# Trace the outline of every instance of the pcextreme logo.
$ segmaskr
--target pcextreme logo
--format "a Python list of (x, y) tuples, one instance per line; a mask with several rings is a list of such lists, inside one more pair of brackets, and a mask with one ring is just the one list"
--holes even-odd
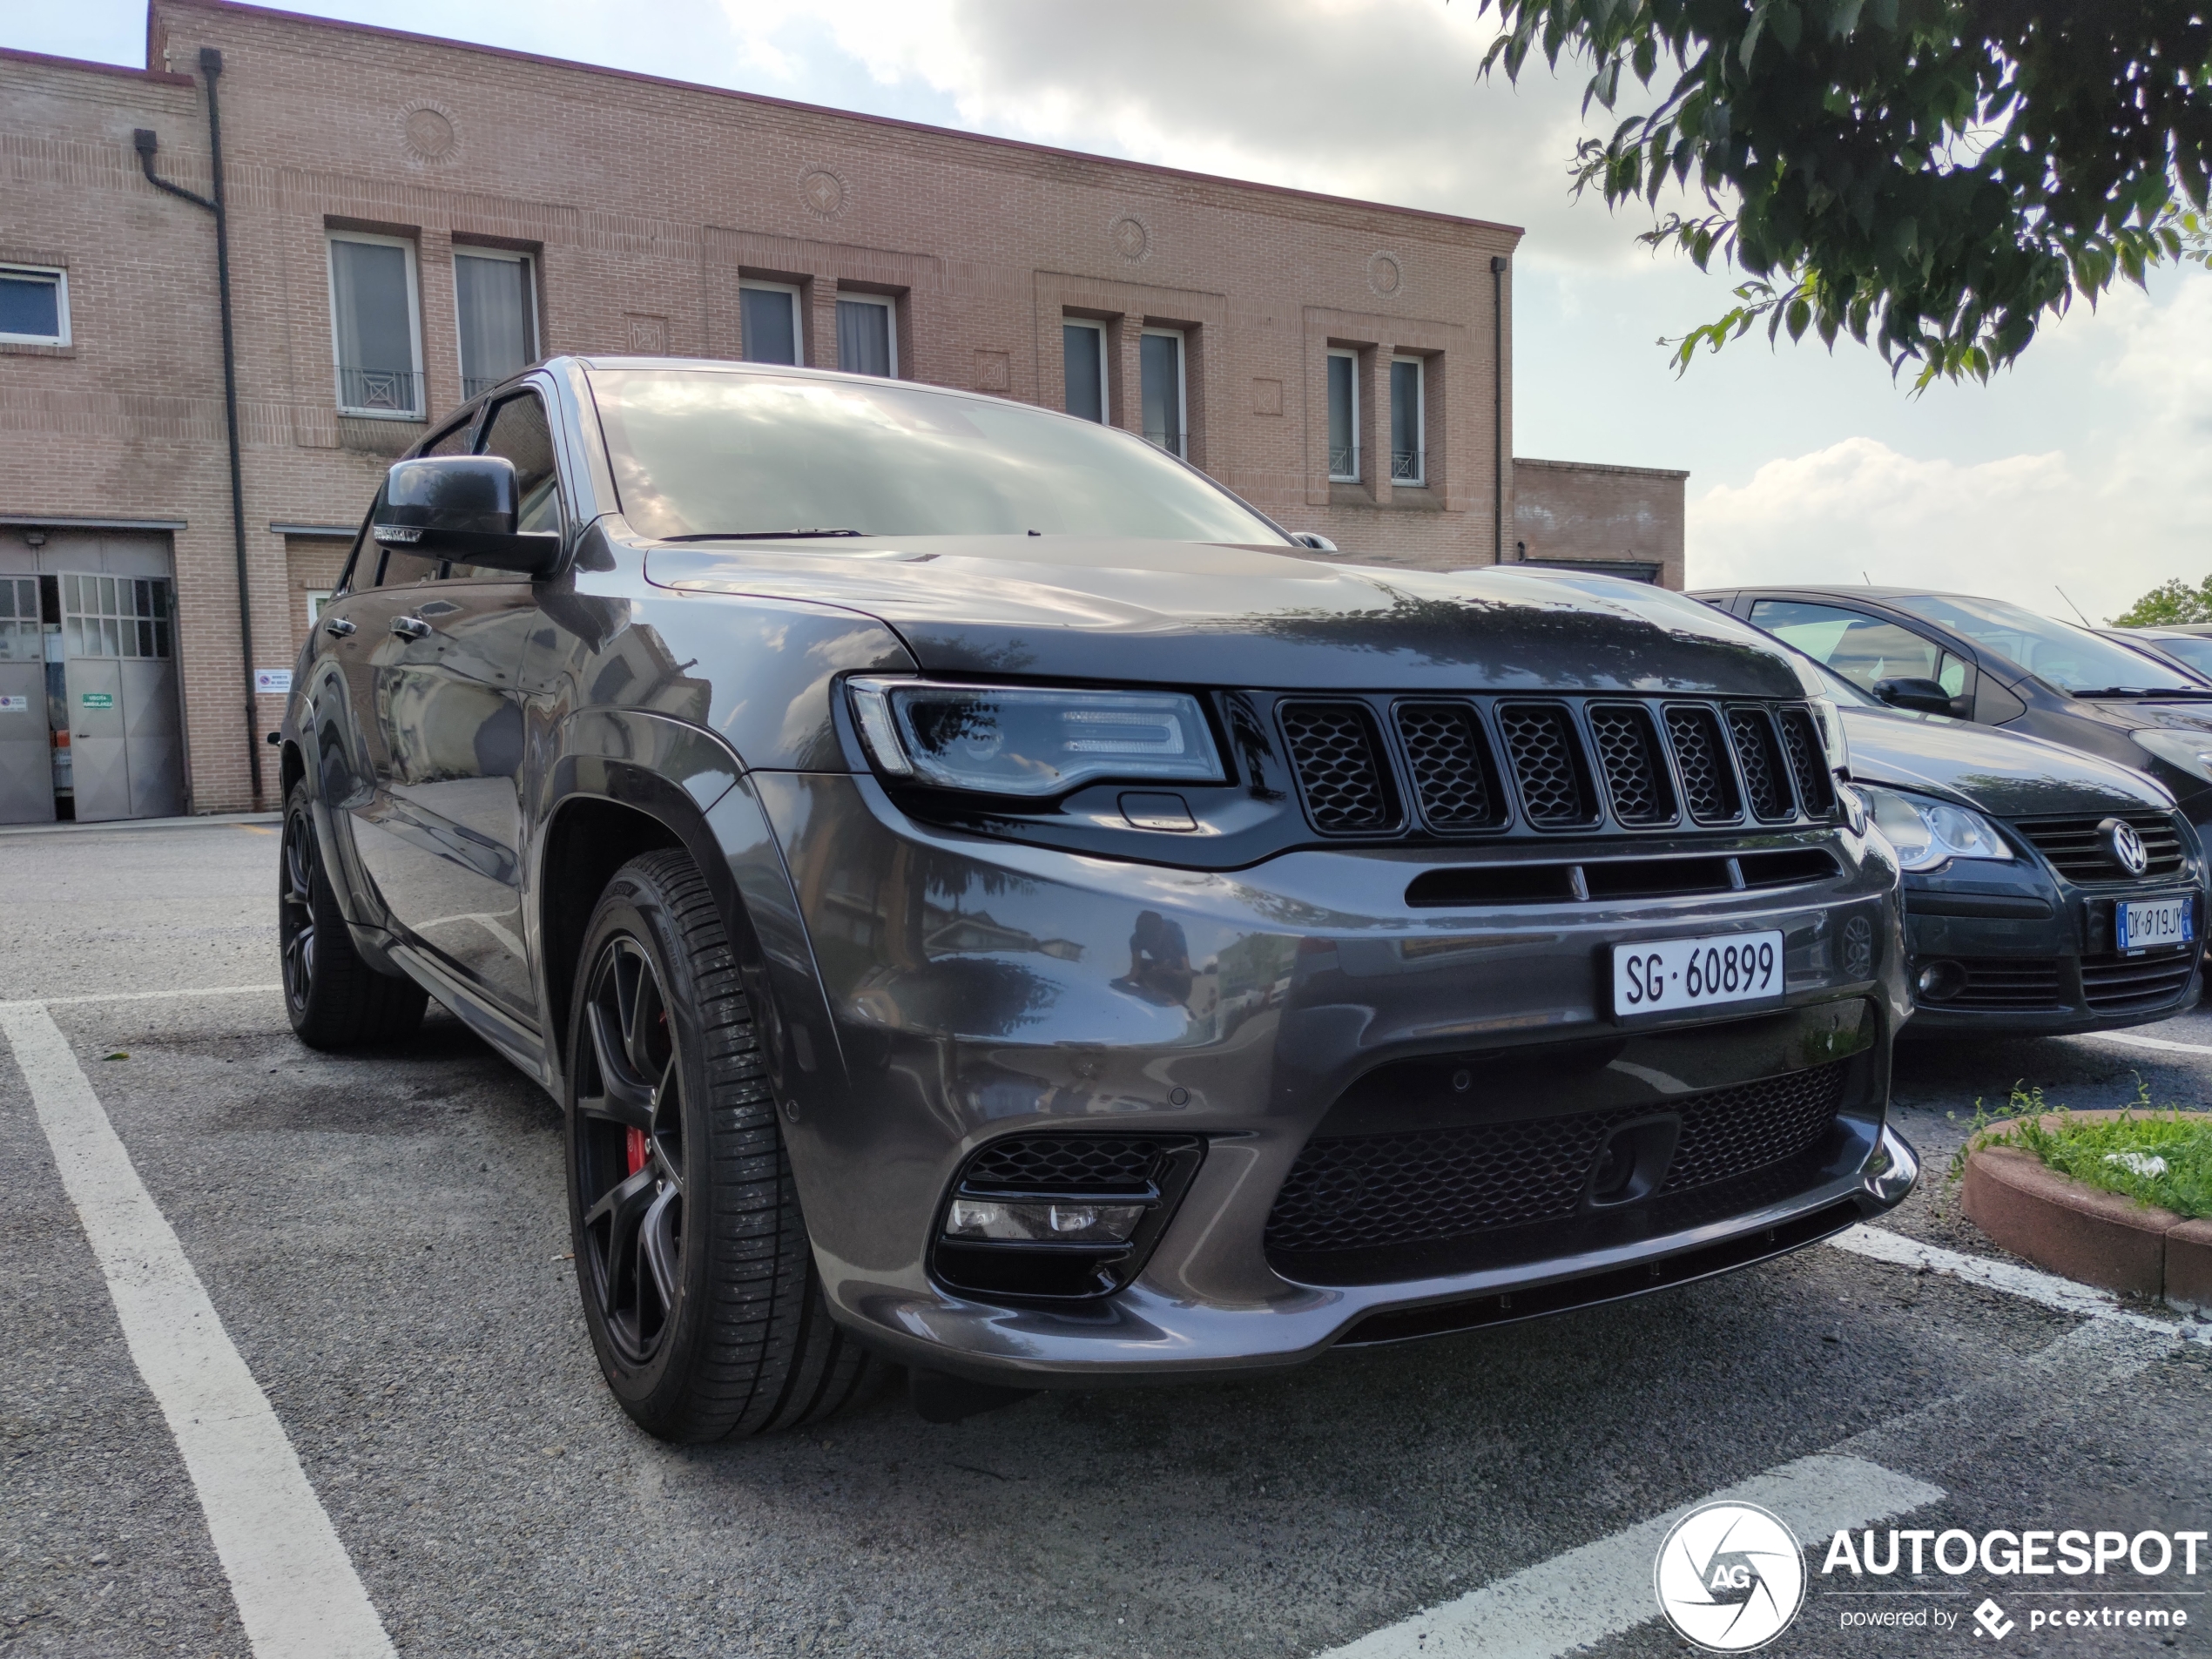
[(1674, 1525), (1661, 1545), (1654, 1568), (1656, 1595), (1665, 1616), (1677, 1633), (1699, 1648), (1716, 1653), (1743, 1653), (1767, 1645), (1789, 1627), (1803, 1603), (1807, 1582), (1800, 1545), (1785, 1524), (1766, 1509), (1741, 1502), (1716, 1501), (1695, 1508)]

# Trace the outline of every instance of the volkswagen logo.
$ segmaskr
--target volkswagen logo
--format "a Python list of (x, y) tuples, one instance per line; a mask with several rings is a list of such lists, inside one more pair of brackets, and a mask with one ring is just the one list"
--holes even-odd
[(1771, 1513), (1755, 1505), (1723, 1501), (1700, 1505), (1674, 1524), (1662, 1545), (1654, 1568), (1655, 1591), (1666, 1618), (1680, 1636), (1710, 1652), (1742, 1653), (1763, 1647), (1784, 1632), (1800, 1609), (1807, 1587), (1801, 1547), (1785, 1524)]
[(2148, 857), (2141, 837), (2133, 826), (2118, 818), (2107, 818), (2099, 824), (2098, 830), (2108, 854), (2115, 864), (2134, 877), (2144, 874), (2148, 867)]

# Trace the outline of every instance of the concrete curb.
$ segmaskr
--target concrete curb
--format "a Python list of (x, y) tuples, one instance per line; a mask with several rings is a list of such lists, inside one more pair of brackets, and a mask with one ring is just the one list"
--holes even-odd
[[(2076, 1281), (2186, 1309), (2212, 1312), (2212, 1220), (2189, 1220), (2164, 1209), (2089, 1186), (2047, 1166), (2033, 1153), (2012, 1145), (1976, 1143), (1969, 1149), (1961, 1197), (1963, 1211), (1998, 1244), (2031, 1261)], [(2105, 1122), (2129, 1114), (2109, 1110), (2070, 1113), (2074, 1122)], [(2060, 1117), (2047, 1114), (2044, 1126), (2056, 1128)]]
[(199, 815), (156, 819), (125, 819), (76, 822), (57, 822), (0, 826), (0, 839), (33, 835), (69, 835), (274, 825), (282, 823), (282, 813), (275, 812)]

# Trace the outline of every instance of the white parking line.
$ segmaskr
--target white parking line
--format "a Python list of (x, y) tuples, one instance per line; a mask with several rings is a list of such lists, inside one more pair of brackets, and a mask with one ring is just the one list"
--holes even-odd
[[(1567, 1553), (1323, 1655), (1320, 1659), (1553, 1659), (1660, 1616), (1652, 1585), (1654, 1562), (1667, 1532), (1695, 1503), (1685, 1506)], [(1867, 1526), (1942, 1500), (1944, 1490), (1857, 1457), (1819, 1454), (1793, 1460), (1696, 1501), (1730, 1500), (1757, 1504), (1780, 1515), (1804, 1543), (1825, 1540), (1837, 1529)]]
[(1827, 1240), (1831, 1246), (1899, 1266), (1924, 1267), (2060, 1311), (2098, 1318), (2113, 1320), (2183, 1340), (2212, 1340), (2212, 1330), (2155, 1318), (2122, 1308), (2111, 1293), (2069, 1279), (2001, 1261), (1973, 1256), (1928, 1244), (1883, 1228), (1858, 1224)]
[(171, 1227), (144, 1186), (66, 1040), (43, 1006), (0, 1003), (0, 1031), (13, 1049), (64, 1183), (107, 1283), (132, 1357), (165, 1417), (195, 1487), (256, 1659), (393, 1659), (394, 1649), (279, 1420), (232, 1342)]
[(284, 989), (280, 983), (273, 984), (51, 996), (15, 1001), (0, 1001), (0, 1011), (101, 1003), (277, 993)]
[(2212, 1055), (2212, 1046), (2188, 1043), (2122, 1032), (2096, 1032), (2080, 1034), (2096, 1041), (2107, 1042), (2155, 1050)]

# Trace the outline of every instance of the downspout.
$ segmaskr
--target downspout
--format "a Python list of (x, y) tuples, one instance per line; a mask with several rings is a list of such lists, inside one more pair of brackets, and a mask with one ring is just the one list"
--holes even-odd
[(247, 549), (243, 508), (243, 479), (236, 377), (233, 312), (227, 243), (227, 212), (216, 81), (224, 65), (219, 50), (203, 46), (198, 58), (206, 79), (213, 197), (212, 200), (156, 176), (152, 165), (158, 141), (152, 130), (135, 129), (132, 138), (147, 181), (157, 188), (198, 206), (213, 215), (216, 236), (231, 501), (238, 597), (246, 740), (253, 804), (258, 812), (266, 803), (256, 695)]
[(1494, 554), (1494, 563), (1505, 563), (1506, 528), (1504, 518), (1504, 472), (1506, 468), (1503, 303), (1503, 286), (1509, 262), (1507, 256), (1494, 255), (1489, 262), (1494, 279), (1494, 514), (1496, 540)]

